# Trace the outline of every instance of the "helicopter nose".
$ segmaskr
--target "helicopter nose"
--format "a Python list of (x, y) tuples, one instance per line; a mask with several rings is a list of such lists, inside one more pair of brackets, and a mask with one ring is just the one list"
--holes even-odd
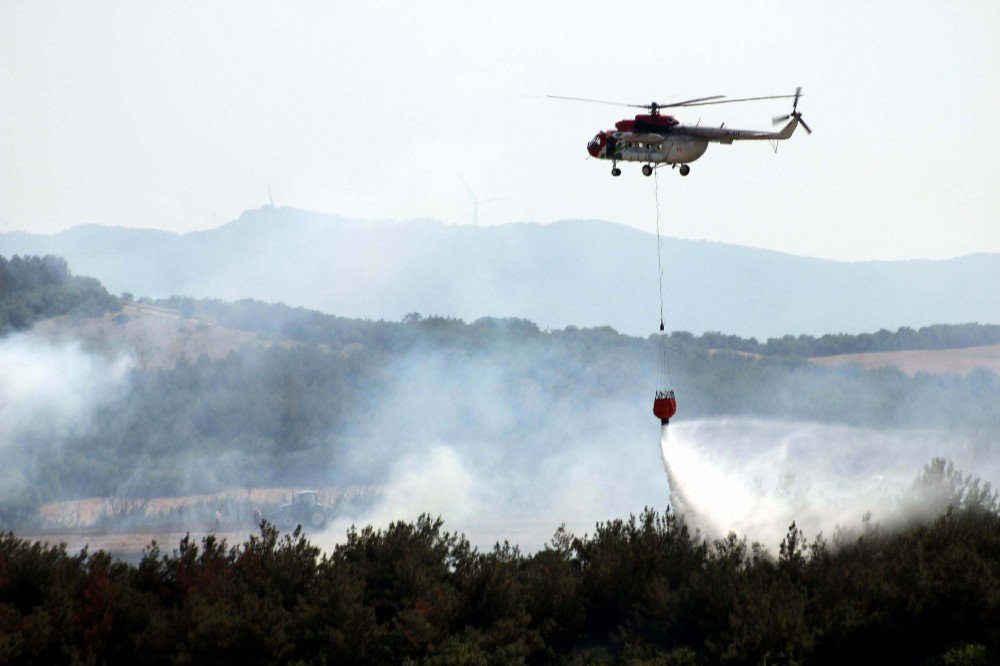
[(587, 152), (593, 157), (598, 157), (605, 142), (604, 139), (603, 133), (597, 133), (587, 145)]

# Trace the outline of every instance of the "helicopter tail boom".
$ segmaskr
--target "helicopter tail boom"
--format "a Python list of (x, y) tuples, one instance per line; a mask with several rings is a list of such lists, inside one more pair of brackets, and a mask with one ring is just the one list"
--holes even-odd
[(777, 139), (781, 140), (785, 140), (790, 138), (799, 124), (799, 117), (795, 114), (789, 121), (782, 130), (778, 134)]
[(695, 127), (687, 126), (680, 126), (675, 130), (675, 134), (686, 134), (729, 145), (735, 141), (762, 140), (785, 140), (791, 137), (800, 121), (797, 116), (793, 116), (785, 126), (779, 131), (764, 131), (719, 127), (719, 128), (699, 126)]

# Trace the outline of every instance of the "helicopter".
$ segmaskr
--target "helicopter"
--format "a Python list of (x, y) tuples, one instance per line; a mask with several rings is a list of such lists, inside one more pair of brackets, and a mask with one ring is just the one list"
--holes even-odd
[[(679, 169), (681, 177), (690, 174), (690, 163), (703, 156), (710, 142), (731, 144), (735, 141), (758, 140), (782, 141), (790, 138), (800, 123), (810, 135), (811, 131), (796, 108), (802, 91), (799, 86), (794, 94), (732, 99), (727, 99), (722, 95), (698, 98), (670, 103), (631, 104), (579, 98), (547, 95), (554, 99), (591, 102), (646, 109), (649, 113), (637, 115), (632, 120), (626, 119), (617, 122), (614, 130), (600, 131), (587, 145), (587, 151), (593, 157), (612, 161), (611, 175), (616, 177), (622, 174), (617, 162), (643, 162), (642, 170), (643, 176), (650, 176), (655, 168), (666, 165)], [(794, 98), (792, 110), (789, 114), (773, 118), (773, 124), (789, 121), (778, 131), (764, 131), (726, 128), (724, 122), (719, 128), (696, 125), (683, 125), (674, 117), (661, 113), (661, 109), (678, 108), (787, 98)]]

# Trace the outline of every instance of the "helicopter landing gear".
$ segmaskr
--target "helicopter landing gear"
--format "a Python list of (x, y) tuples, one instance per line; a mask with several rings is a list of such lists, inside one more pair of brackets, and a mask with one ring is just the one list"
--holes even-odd
[(679, 167), (679, 172), (681, 176), (686, 176), (690, 173), (690, 169), (689, 165), (685, 164), (684, 164)]
[(653, 168), (648, 164), (642, 166), (642, 174), (647, 177), (651, 175), (653, 171)]
[(621, 170), (617, 167), (616, 166), (612, 168), (611, 173), (612, 177), (617, 177), (621, 175)]

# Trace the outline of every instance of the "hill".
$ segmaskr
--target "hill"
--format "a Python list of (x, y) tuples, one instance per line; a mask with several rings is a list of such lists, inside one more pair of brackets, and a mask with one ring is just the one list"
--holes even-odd
[(815, 357), (811, 359), (815, 363), (832, 366), (855, 363), (867, 369), (887, 367), (896, 367), (910, 376), (920, 372), (936, 374), (951, 374), (964, 375), (979, 369), (988, 370), (1000, 375), (1000, 345), (985, 345), (958, 349), (921, 349), (898, 351), (862, 353)]
[[(50, 348), (24, 348), (24, 340), (12, 340), (10, 353), (29, 366), (54, 355), (63, 360), (50, 371), (69, 374), (76, 384), (41, 387), (40, 408), (6, 412), (12, 475), (0, 505), (20, 498), (16, 490), (48, 489), (44, 496), (26, 501), (122, 494), (173, 495), (213, 492), (231, 486), (380, 484), (406, 454), (432, 459), (440, 446), (454, 446), (478, 466), (492, 469), (501, 455), (507, 472), (516, 476), (553, 457), (588, 461), (648, 454), (643, 442), (653, 420), (649, 414), (659, 341), (621, 335), (608, 328), (543, 330), (524, 320), (484, 319), (468, 324), (456, 319), (408, 317), (403, 323), (354, 320), (254, 303), (181, 302), (178, 310), (126, 305), (123, 325), (108, 317), (69, 326), (70, 331), (94, 331), (90, 346), (122, 346), (141, 363), (129, 374)], [(706, 347), (710, 339), (675, 333), (668, 342), (673, 384), (682, 389), (684, 420), (727, 417), (797, 420), (858, 426), (965, 429), (994, 432), (1000, 428), (996, 406), (1000, 377), (983, 371), (965, 377), (907, 376), (898, 371), (824, 368), (799, 357), (774, 357)], [(67, 392), (67, 420), (50, 422), (57, 390)], [(59, 329), (59, 319), (40, 326)]]
[[(629, 227), (601, 221), (567, 221), (546, 225), (523, 223), (481, 228), (449, 226), (432, 221), (360, 221), (289, 208), (265, 208), (244, 213), (238, 220), (215, 229), (179, 235), (170, 232), (85, 225), (50, 236), (11, 233), (0, 235), (0, 255), (56, 253), (66, 257), (76, 270), (99, 278), (112, 292), (127, 291), (156, 298), (177, 294), (231, 300), (250, 298), (287, 303), (352, 317), (398, 320), (412, 311), (471, 319), (488, 316), (528, 318), (544, 327), (609, 325), (623, 332), (644, 335), (656, 329), (659, 310), (654, 236)], [(668, 327), (698, 332), (716, 330), (763, 337), (797, 333), (859, 332), (886, 328), (975, 321), (1000, 323), (1000, 255), (981, 254), (943, 261), (838, 262), (712, 242), (671, 239), (663, 240)]]
[(119, 300), (110, 295), (98, 281), (92, 278), (73, 276), (63, 258), (49, 255), (42, 257), (14, 256), (9, 260), (0, 255), (0, 335), (13, 331), (29, 328), (34, 322), (51, 317), (71, 314), (78, 316), (96, 315), (119, 309)]
[[(154, 303), (125, 301), (118, 312), (87, 318), (78, 313), (36, 323), (32, 331), (0, 337), (0, 366), (17, 369), (1, 375), (0, 406), (4, 464), (0, 470), (0, 527), (30, 525), (40, 504), (60, 499), (180, 496), (213, 493), (232, 487), (387, 485), (401, 490), (384, 501), (385, 506), (413, 507), (416, 495), (433, 504), (438, 489), (472, 494), (462, 521), (501, 515), (507, 526), (546, 507), (551, 519), (587, 524), (595, 506), (620, 512), (663, 500), (659, 453), (647, 440), (659, 425), (648, 412), (659, 353), (659, 335), (642, 338), (621, 334), (608, 327), (543, 330), (525, 319), (484, 318), (468, 323), (452, 318), (410, 314), (400, 322), (353, 319), (277, 304), (174, 298)], [(935, 326), (852, 336), (788, 337), (759, 342), (727, 335), (674, 332), (667, 338), (671, 382), (679, 391), (684, 417), (670, 428), (681, 439), (723, 442), (704, 429), (708, 421), (807, 423), (732, 435), (734, 445), (748, 441), (755, 451), (772, 441), (806, 441), (827, 450), (832, 441), (862, 462), (876, 434), (824, 428), (820, 424), (944, 430), (958, 442), (945, 450), (988, 459), (991, 439), (1000, 429), (997, 410), (1000, 377), (984, 370), (960, 377), (903, 374), (895, 369), (821, 368), (807, 359), (817, 354), (997, 344), (1000, 326)], [(906, 444), (906, 461), (921, 458), (914, 446), (937, 455), (941, 441), (925, 432)]]
[[(89, 348), (110, 351), (127, 350), (138, 368), (173, 367), (181, 360), (194, 361), (203, 355), (212, 358), (220, 358), (249, 345), (271, 345), (273, 341), (260, 339), (256, 334), (220, 325), (209, 317), (185, 317), (181, 312), (147, 304), (124, 302), (119, 311), (88, 318), (63, 315), (35, 323), (32, 332), (50, 341), (77, 340), (84, 342)], [(286, 347), (294, 343), (281, 341)]]

